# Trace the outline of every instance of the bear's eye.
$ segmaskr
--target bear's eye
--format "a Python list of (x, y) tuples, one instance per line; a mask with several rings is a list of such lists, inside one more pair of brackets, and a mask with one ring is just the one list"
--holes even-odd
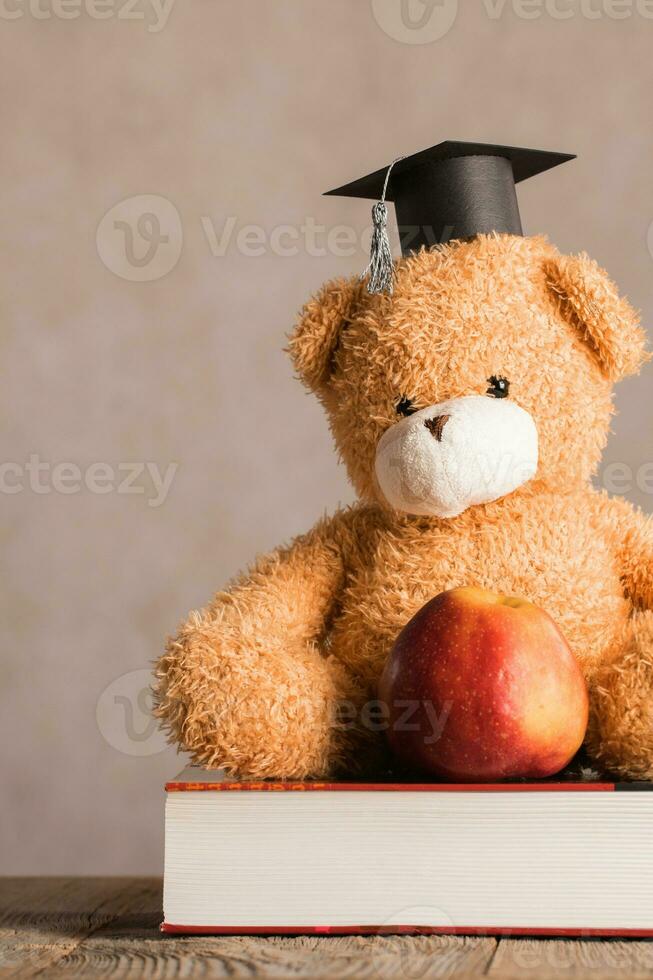
[(407, 417), (414, 413), (416, 410), (413, 406), (412, 400), (403, 395), (402, 397), (396, 406), (396, 410), (397, 414)]
[(505, 378), (501, 376), (495, 376), (493, 375), (487, 379), (489, 386), (486, 392), (487, 395), (496, 398), (503, 398), (508, 397), (509, 393), (510, 382)]

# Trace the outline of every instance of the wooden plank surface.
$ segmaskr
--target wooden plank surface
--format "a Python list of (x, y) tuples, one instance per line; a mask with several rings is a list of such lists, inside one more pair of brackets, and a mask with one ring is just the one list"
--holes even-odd
[(93, 977), (130, 978), (260, 977), (283, 978), (350, 978), (417, 980), (490, 977), (494, 980), (547, 980), (568, 977), (576, 980), (653, 979), (653, 941), (500, 939), (489, 937), (182, 937), (162, 936), (157, 929), (161, 918), (161, 879), (129, 878), (0, 878), (0, 977), (28, 978)]
[(115, 878), (0, 878), (0, 977), (50, 975), (50, 971), (96, 931), (137, 909), (148, 910), (152, 918), (160, 918), (161, 896), (161, 883), (159, 879)]
[(559, 940), (501, 939), (488, 971), (488, 976), (497, 980), (523, 980), (527, 977), (537, 980), (562, 980), (566, 978), (589, 980), (614, 980), (618, 978), (629, 978), (633, 980), (646, 980), (653, 977), (653, 942), (645, 940), (587, 940), (573, 939)]

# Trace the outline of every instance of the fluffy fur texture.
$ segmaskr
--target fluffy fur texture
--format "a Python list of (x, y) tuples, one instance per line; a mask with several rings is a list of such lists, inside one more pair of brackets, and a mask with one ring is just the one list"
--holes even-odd
[[(245, 776), (317, 776), (374, 765), (384, 742), (373, 725), (360, 722), (397, 632), (426, 601), (445, 588), (474, 585), (523, 596), (547, 609), (563, 631), (591, 683), (592, 717), (586, 745), (600, 766), (622, 775), (653, 778), (653, 580), (653, 528), (627, 501), (614, 500), (590, 487), (609, 430), (613, 384), (644, 361), (644, 338), (635, 313), (596, 264), (585, 256), (563, 257), (545, 239), (494, 235), (420, 252), (397, 263), (394, 295), (369, 295), (357, 280), (330, 283), (304, 308), (289, 345), (299, 377), (324, 403), (338, 451), (362, 500), (265, 558), (183, 626), (158, 664), (158, 712), (175, 740), (199, 762)], [(389, 507), (376, 481), (374, 464), (378, 440), (400, 417), (396, 407), (409, 399), (417, 410), (466, 395), (486, 395), (491, 376), (509, 379), (509, 397), (532, 416), (538, 431), (539, 461), (535, 477), (511, 494), (449, 518), (404, 515)]]

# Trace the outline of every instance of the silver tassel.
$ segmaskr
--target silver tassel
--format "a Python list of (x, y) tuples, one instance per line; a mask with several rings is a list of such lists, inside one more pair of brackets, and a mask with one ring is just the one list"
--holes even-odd
[(368, 292), (372, 294), (386, 292), (392, 295), (393, 289), (394, 267), (387, 231), (387, 205), (382, 201), (375, 203), (372, 210), (373, 226), (370, 254), (370, 262), (361, 276), (362, 280), (369, 276), (367, 286)]
[(387, 230), (387, 218), (388, 214), (385, 198), (392, 167), (404, 157), (399, 157), (390, 164), (386, 175), (381, 200), (372, 207), (373, 230), (370, 251), (370, 262), (360, 277), (361, 281), (368, 277), (367, 289), (370, 294), (385, 293), (392, 294), (395, 271)]

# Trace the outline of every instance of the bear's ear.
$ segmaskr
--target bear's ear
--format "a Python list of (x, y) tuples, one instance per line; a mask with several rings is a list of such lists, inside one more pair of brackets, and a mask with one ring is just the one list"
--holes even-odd
[(341, 332), (353, 316), (362, 289), (358, 278), (335, 280), (326, 284), (302, 309), (294, 330), (290, 336), (288, 349), (295, 369), (303, 383), (315, 393), (324, 388), (332, 372), (333, 360), (340, 338)]
[(595, 354), (605, 376), (613, 382), (635, 372), (649, 356), (645, 350), (646, 336), (639, 323), (639, 317), (626, 299), (619, 296), (616, 286), (594, 260), (583, 253), (576, 256), (558, 256), (545, 264), (545, 273), (549, 287), (558, 299), (564, 316), (578, 328)]

